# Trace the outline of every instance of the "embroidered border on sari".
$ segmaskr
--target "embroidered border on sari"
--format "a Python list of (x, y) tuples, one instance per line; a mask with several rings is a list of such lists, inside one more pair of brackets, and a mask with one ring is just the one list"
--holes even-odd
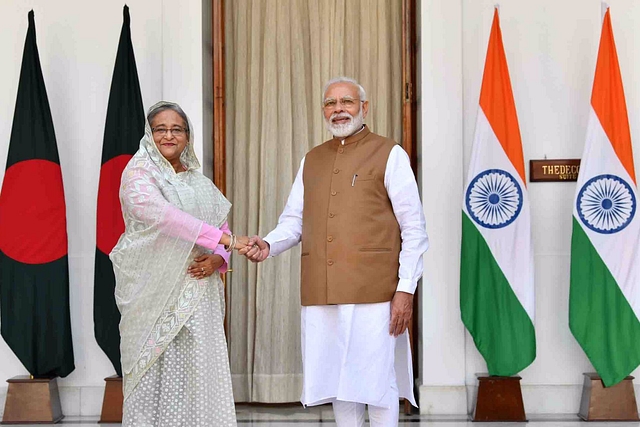
[(140, 355), (131, 372), (123, 376), (123, 384), (124, 401), (128, 398), (147, 371), (159, 358), (177, 335), (191, 316), (203, 297), (207, 286), (215, 285), (221, 280), (217, 272), (208, 279), (204, 280), (187, 279), (186, 285), (175, 302), (165, 307), (161, 315), (154, 325), (143, 347), (140, 351)]

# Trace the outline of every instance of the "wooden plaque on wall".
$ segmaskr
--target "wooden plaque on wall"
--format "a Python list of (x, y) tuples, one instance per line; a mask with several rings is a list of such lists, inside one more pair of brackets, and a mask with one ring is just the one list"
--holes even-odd
[(556, 159), (548, 160), (530, 160), (530, 182), (556, 182), (577, 181), (580, 165), (580, 159)]

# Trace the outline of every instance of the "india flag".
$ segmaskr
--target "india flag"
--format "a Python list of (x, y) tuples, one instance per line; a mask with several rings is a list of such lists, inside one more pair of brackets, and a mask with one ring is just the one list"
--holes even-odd
[(593, 86), (586, 139), (573, 207), (573, 230), (572, 235), (569, 322), (571, 331), (601, 377), (606, 387), (614, 385), (623, 379), (640, 364), (640, 255), (639, 249), (640, 219), (636, 218), (637, 194), (630, 131), (622, 82), (613, 35), (609, 9), (604, 18)]
[(529, 200), (527, 192), (521, 138), (499, 23), (498, 9), (495, 9), (485, 64), (474, 140), (463, 201), (460, 293), (462, 320), (473, 337), (477, 348), (484, 358), (491, 375), (506, 376), (514, 375), (526, 367), (535, 359), (536, 351), (535, 333), (533, 324), (535, 304)]

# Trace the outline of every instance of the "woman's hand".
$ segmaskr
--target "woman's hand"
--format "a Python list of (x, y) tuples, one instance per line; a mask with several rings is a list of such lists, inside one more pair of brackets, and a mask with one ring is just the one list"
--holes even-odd
[(214, 254), (204, 254), (194, 259), (194, 261), (188, 268), (188, 274), (193, 278), (198, 279), (202, 279), (210, 276), (223, 265), (225, 261), (220, 255)]
[(249, 241), (249, 237), (247, 236), (236, 236), (236, 244), (234, 249), (239, 250), (243, 249), (248, 245)]
[[(249, 237), (245, 236), (239, 236), (235, 235), (235, 245), (233, 249), (240, 250), (246, 247), (249, 241)], [(225, 233), (224, 232), (219, 242), (225, 246), (225, 249), (230, 252), (229, 246), (232, 242), (232, 236)]]
[(231, 235), (229, 234), (223, 233), (220, 239), (219, 243), (225, 246), (225, 248), (227, 248), (231, 242)]

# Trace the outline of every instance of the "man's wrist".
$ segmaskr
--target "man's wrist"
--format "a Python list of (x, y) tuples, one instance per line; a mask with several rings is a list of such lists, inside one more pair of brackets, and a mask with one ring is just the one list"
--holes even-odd
[(415, 295), (413, 294), (405, 291), (397, 290), (396, 290), (395, 294), (402, 294), (413, 297)]
[(404, 292), (410, 294), (414, 294), (417, 286), (417, 282), (413, 282), (412, 280), (408, 279), (400, 279), (397, 286), (396, 291), (397, 292)]

